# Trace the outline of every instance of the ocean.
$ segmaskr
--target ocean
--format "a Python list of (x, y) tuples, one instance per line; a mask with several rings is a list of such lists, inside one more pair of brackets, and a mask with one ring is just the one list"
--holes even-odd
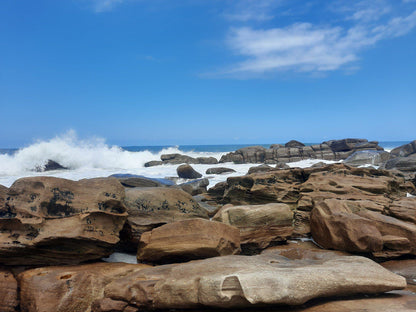
[[(267, 148), (272, 144), (280, 142), (272, 142), (268, 144), (259, 144), (199, 145), (161, 146), (109, 146), (103, 139), (81, 140), (72, 135), (65, 135), (45, 141), (39, 141), (29, 146), (20, 149), (0, 148), (0, 184), (10, 187), (16, 179), (29, 176), (52, 176), (75, 180), (98, 177), (105, 177), (118, 173), (125, 173), (141, 175), (154, 178), (177, 177), (176, 169), (179, 165), (164, 165), (145, 168), (144, 163), (153, 160), (160, 160), (160, 156), (164, 154), (177, 153), (188, 155), (192, 157), (214, 157), (219, 160), (222, 155), (246, 146), (259, 145)], [(209, 178), (210, 187), (221, 181), (225, 181), (227, 177), (244, 175), (253, 164), (241, 164), (225, 163), (216, 165), (208, 165), (196, 164), (192, 166), (205, 177)], [(70, 169), (44, 172), (35, 172), (34, 168), (44, 165), (50, 159)], [(205, 175), (206, 170), (212, 167), (227, 167), (236, 170), (236, 172), (222, 175)], [(292, 167), (307, 167), (322, 160), (311, 159), (287, 164)], [(382, 142), (378, 143), (386, 150), (390, 150), (398, 146), (408, 143), (408, 141), (398, 141), (394, 142)], [(334, 161), (325, 161), (330, 164)], [(304, 143), (310, 145), (317, 143)]]

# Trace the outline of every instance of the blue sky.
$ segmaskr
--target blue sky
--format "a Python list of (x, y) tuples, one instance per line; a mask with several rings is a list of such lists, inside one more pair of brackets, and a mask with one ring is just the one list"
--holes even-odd
[(132, 145), (257, 143), (273, 143), (296, 139), (306, 142), (319, 142), (332, 138), (359, 137), (383, 141), (416, 139), (416, 0), (336, 0), (332, 1), (302, 0), (59, 0), (1, 0), (0, 8), (0, 147), (15, 147), (29, 144), (37, 139), (48, 139), (72, 129), (82, 138), (96, 136), (105, 138), (109, 144)]

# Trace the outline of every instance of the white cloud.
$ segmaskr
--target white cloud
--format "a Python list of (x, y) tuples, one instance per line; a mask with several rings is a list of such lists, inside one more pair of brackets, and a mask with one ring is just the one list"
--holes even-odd
[(93, 0), (93, 7), (94, 11), (98, 13), (111, 10), (117, 5), (123, 2), (125, 0)]
[(297, 23), (283, 28), (263, 29), (255, 29), (247, 27), (232, 28), (227, 39), (227, 43), (232, 50), (246, 59), (222, 73), (226, 75), (242, 74), (240, 73), (257, 75), (261, 73), (267, 73), (280, 70), (288, 70), (314, 72), (320, 72), (336, 70), (351, 64), (359, 58), (358, 54), (365, 48), (371, 46), (384, 39), (405, 35), (416, 26), (416, 11), (407, 16), (393, 18), (383, 24), (356, 23), (349, 28), (337, 26), (326, 26), (322, 27), (307, 23)]

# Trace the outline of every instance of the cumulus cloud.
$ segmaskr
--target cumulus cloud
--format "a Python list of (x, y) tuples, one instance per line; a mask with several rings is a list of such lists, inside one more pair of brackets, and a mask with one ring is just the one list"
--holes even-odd
[(230, 30), (227, 40), (228, 46), (238, 55), (246, 59), (222, 73), (224, 74), (235, 74), (239, 73), (254, 74), (264, 73), (281, 70), (289, 70), (315, 72), (333, 71), (342, 68), (346, 65), (358, 60), (360, 51), (375, 44), (380, 40), (402, 36), (411, 31), (416, 25), (416, 10), (410, 15), (392, 18), (384, 23), (354, 23), (351, 27), (331, 26), (319, 26), (309, 23), (296, 23), (283, 28), (261, 29), (255, 29), (251, 27), (235, 27)]

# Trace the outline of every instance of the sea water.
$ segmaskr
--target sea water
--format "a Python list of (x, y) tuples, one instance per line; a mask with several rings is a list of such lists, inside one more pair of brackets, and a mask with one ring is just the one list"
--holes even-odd
[[(144, 167), (145, 163), (152, 160), (160, 160), (160, 156), (164, 154), (178, 153), (194, 157), (214, 157), (218, 160), (225, 154), (243, 147), (255, 145), (260, 145), (268, 148), (271, 144), (209, 145), (159, 146), (134, 146), (124, 147), (107, 145), (103, 139), (80, 140), (71, 132), (45, 141), (39, 141), (29, 146), (18, 149), (0, 149), (0, 184), (10, 187), (17, 178), (32, 176), (52, 176), (75, 180), (98, 177), (106, 177), (118, 173), (127, 173), (141, 175), (154, 178), (177, 177), (176, 169), (179, 165), (163, 165), (151, 167)], [(194, 169), (210, 180), (209, 188), (220, 181), (225, 181), (227, 177), (245, 175), (254, 164), (243, 164), (224, 163), (215, 165), (209, 164), (193, 164)], [(44, 172), (36, 172), (34, 169), (45, 165), (49, 159), (53, 160), (70, 169)], [(226, 167), (234, 169), (236, 172), (220, 175), (205, 175), (206, 170), (213, 167)], [(287, 164), (291, 167), (308, 167), (323, 160), (315, 159), (311, 159)], [(409, 142), (380, 142), (380, 146), (388, 150)], [(327, 163), (334, 163), (334, 161), (323, 161)]]

